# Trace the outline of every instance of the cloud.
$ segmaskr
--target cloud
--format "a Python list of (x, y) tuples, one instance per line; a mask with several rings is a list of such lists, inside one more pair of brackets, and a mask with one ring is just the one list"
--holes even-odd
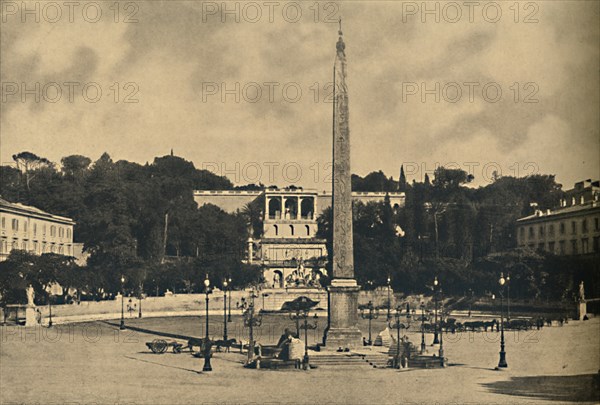
[[(220, 15), (206, 15), (202, 2), (166, 1), (138, 1), (137, 23), (127, 24), (106, 18), (94, 24), (78, 19), (74, 22), (20, 24), (18, 19), (2, 23), (2, 82), (35, 83), (74, 81), (99, 83), (103, 92), (102, 101), (93, 104), (79, 97), (73, 102), (22, 103), (17, 95), (1, 105), (2, 162), (21, 150), (32, 150), (55, 161), (73, 152), (96, 158), (106, 150), (117, 159), (128, 159), (144, 163), (171, 150), (197, 163), (216, 162), (228, 168), (253, 163), (298, 163), (304, 175), (296, 182), (308, 187), (329, 188), (326, 176), (331, 155), (331, 104), (327, 100), (337, 37), (337, 15), (342, 15), (348, 61), (353, 171), (363, 174), (380, 169), (396, 178), (401, 162), (419, 162), (432, 169), (435, 162), (501, 162), (506, 173), (513, 162), (540, 162), (540, 171), (556, 174), (566, 186), (581, 178), (596, 177), (600, 171), (597, 154), (600, 136), (597, 122), (599, 53), (598, 2), (539, 2), (538, 24), (515, 23), (507, 5), (500, 22), (492, 24), (477, 16), (473, 24), (464, 18), (456, 25), (443, 21), (422, 23), (418, 16), (403, 23), (402, 4), (390, 2), (345, 2), (316, 16), (308, 3), (301, 3), (303, 17), (296, 23), (287, 22), (278, 7), (269, 23), (266, 9), (260, 22), (221, 20)], [(460, 102), (420, 100), (420, 95), (402, 101), (403, 84), (411, 81), (431, 87), (457, 81), (464, 91)], [(247, 102), (242, 92), (238, 103), (231, 94), (221, 101), (223, 88), (252, 91), (255, 82), (263, 92), (256, 102)], [(502, 101), (491, 104), (480, 95), (484, 83), (497, 83), (502, 90)], [(295, 103), (285, 99), (284, 87), (301, 89), (303, 95)], [(469, 102), (464, 82), (480, 82), (474, 102)], [(218, 94), (203, 98), (206, 83), (218, 84)], [(523, 103), (523, 98), (535, 90), (538, 103)], [(278, 82), (271, 99), (267, 82)], [(133, 94), (138, 103), (123, 103), (125, 96)], [(280, 172), (274, 183), (287, 184)], [(331, 22), (322, 22), (332, 10)]]

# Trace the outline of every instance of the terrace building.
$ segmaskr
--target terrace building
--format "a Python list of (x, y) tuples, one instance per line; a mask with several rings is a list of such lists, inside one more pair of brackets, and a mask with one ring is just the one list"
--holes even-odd
[[(317, 218), (327, 208), (331, 205), (332, 197), (331, 193), (293, 187), (284, 189), (272, 188), (261, 191), (239, 191), (235, 190), (213, 191), (195, 191), (194, 196), (198, 206), (209, 203), (219, 206), (223, 210), (231, 213), (243, 209), (245, 205), (258, 201), (262, 202), (262, 234), (260, 239), (248, 238), (247, 262), (262, 265), (267, 286), (273, 288), (282, 288), (298, 286), (298, 280), (304, 279), (307, 283), (318, 274), (325, 274), (325, 267), (327, 259), (326, 241), (317, 236), (318, 227)], [(404, 192), (353, 192), (353, 200), (366, 203), (383, 201), (387, 193), (394, 209), (404, 206), (405, 196)]]

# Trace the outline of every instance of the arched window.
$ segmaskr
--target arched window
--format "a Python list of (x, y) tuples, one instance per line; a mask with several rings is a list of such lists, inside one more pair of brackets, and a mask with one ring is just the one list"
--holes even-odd
[(288, 226), (290, 227), (290, 232), (291, 236), (294, 236), (294, 226), (292, 225)]
[(269, 219), (278, 219), (280, 218), (281, 208), (281, 203), (280, 198), (271, 198), (269, 201), (268, 207), (269, 211), (268, 216), (269, 214)]
[(274, 225), (274, 227), (275, 235), (278, 236), (278, 225)]
[(310, 236), (310, 227), (309, 225), (305, 225), (306, 231), (306, 235), (309, 236)]
[(301, 219), (313, 219), (314, 205), (314, 200), (311, 196), (310, 198), (305, 198), (301, 200)]
[(298, 207), (296, 198), (287, 198), (285, 202), (285, 219), (289, 219), (293, 220), (297, 219)]

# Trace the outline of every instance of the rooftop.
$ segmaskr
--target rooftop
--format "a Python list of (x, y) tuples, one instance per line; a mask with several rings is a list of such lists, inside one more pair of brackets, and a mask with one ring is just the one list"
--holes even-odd
[(6, 200), (0, 197), (0, 211), (6, 211), (21, 214), (33, 216), (45, 219), (74, 224), (74, 221), (70, 218), (56, 215), (48, 213), (36, 207), (26, 205), (19, 203), (13, 203)]

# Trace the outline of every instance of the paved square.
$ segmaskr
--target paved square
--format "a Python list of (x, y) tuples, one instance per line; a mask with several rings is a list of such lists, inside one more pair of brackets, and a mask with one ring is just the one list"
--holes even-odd
[[(156, 335), (128, 330), (119, 332), (116, 322), (98, 322), (56, 326), (52, 329), (1, 327), (0, 366), (0, 404), (18, 403), (179, 404), (213, 403), (224, 404), (258, 403), (355, 404), (436, 403), (534, 404), (579, 402), (598, 403), (597, 373), (600, 366), (599, 334), (600, 318), (584, 322), (570, 322), (562, 327), (544, 328), (540, 331), (506, 333), (508, 370), (493, 371), (498, 360), (499, 334), (495, 332), (451, 334), (444, 335), (445, 352), (451, 366), (445, 369), (417, 370), (374, 369), (367, 365), (350, 367), (322, 367), (308, 371), (292, 370), (278, 371), (245, 369), (241, 366), (244, 356), (237, 353), (215, 353), (212, 361), (213, 373), (202, 373), (203, 359), (194, 358), (189, 353), (155, 355), (146, 348), (145, 342), (154, 339)], [(155, 331), (201, 336), (203, 329), (203, 319), (197, 317), (128, 319), (128, 325)], [(292, 322), (282, 316), (266, 317), (262, 328), (279, 329)], [(230, 326), (231, 336), (240, 338), (241, 330), (237, 316)], [(271, 343), (273, 339), (263, 331), (257, 333), (263, 343)], [(223, 327), (215, 316), (215, 337)], [(418, 344), (421, 338), (418, 334), (410, 333), (411, 340)], [(385, 322), (379, 319), (374, 330), (380, 330)]]

